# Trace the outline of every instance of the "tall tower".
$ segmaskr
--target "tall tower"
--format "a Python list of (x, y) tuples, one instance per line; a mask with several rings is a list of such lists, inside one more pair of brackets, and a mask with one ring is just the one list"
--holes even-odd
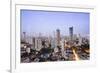
[(73, 40), (73, 27), (69, 27), (69, 30), (70, 40)]
[(33, 44), (33, 48), (35, 48), (35, 37), (33, 37), (32, 40)]
[(23, 32), (23, 41), (26, 42), (26, 32)]
[(60, 44), (61, 37), (60, 36), (60, 30), (58, 29), (56, 30), (57, 36), (57, 46), (61, 45)]

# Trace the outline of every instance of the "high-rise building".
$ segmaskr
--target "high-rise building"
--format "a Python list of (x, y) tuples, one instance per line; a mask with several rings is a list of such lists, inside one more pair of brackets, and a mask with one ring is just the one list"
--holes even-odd
[(34, 45), (36, 46), (34, 46), (36, 50), (40, 50), (42, 47), (42, 43), (41, 39), (36, 37), (35, 40), (34, 44), (35, 43)]
[(35, 38), (35, 49), (38, 49), (38, 40), (39, 39)]
[(38, 38), (38, 50), (41, 50), (42, 46), (42, 42), (40, 38)]
[(82, 38), (80, 34), (78, 35), (79, 43), (78, 45), (81, 45), (82, 43)]
[(33, 48), (35, 48), (35, 37), (33, 37), (32, 40), (33, 44)]
[(57, 35), (56, 39), (57, 37), (57, 46), (61, 45), (60, 44), (61, 37), (60, 34), (60, 30), (58, 28), (56, 31)]
[(26, 41), (26, 32), (23, 32), (23, 37), (22, 39), (25, 43)]
[(69, 27), (69, 30), (70, 40), (73, 40), (73, 27)]

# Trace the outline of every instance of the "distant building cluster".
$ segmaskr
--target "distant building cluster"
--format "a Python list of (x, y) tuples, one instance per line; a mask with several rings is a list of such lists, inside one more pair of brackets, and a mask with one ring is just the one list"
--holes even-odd
[[(54, 36), (43, 36), (41, 35), (37, 36), (33, 35), (35, 36), (29, 36), (28, 37), (27, 32), (20, 33), (22, 34), (21, 39), (21, 62), (41, 62), (42, 59), (42, 62), (49, 61), (53, 61), (62, 60), (60, 61), (69, 60), (76, 60), (78, 55), (78, 59), (86, 60), (89, 59), (89, 48), (90, 50), (89, 43), (89, 36), (87, 37), (83, 37), (79, 34), (77, 35), (73, 33), (73, 27), (70, 27), (69, 30), (69, 36), (67, 35), (65, 36), (61, 35), (60, 29), (57, 29), (55, 34), (54, 32)], [(85, 56), (82, 56), (83, 55)]]

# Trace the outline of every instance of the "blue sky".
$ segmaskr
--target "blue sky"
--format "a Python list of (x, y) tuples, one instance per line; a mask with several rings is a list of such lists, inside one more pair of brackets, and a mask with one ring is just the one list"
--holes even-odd
[(60, 29), (61, 34), (64, 35), (69, 35), (69, 27), (72, 27), (73, 25), (74, 34), (78, 34), (85, 35), (89, 34), (89, 24), (90, 24), (89, 22), (90, 18), (89, 13), (75, 12), (62, 12), (58, 11), (60, 12), (48, 11), (44, 11), (28, 10), (23, 10), (22, 8), (21, 13), (21, 30), (22, 32), (31, 33), (39, 33), (48, 34), (52, 35), (55, 30), (56, 32), (56, 29)]

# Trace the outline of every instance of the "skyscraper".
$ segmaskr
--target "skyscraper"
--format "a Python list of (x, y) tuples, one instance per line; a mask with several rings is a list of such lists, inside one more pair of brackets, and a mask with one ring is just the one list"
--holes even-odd
[(32, 40), (33, 44), (33, 48), (35, 48), (35, 37), (33, 37)]
[(61, 37), (60, 34), (60, 30), (58, 29), (56, 30), (57, 36), (57, 46), (61, 45), (60, 44)]
[(26, 32), (23, 32), (23, 41), (26, 42)]
[(70, 40), (73, 40), (73, 27), (69, 27), (69, 32)]

